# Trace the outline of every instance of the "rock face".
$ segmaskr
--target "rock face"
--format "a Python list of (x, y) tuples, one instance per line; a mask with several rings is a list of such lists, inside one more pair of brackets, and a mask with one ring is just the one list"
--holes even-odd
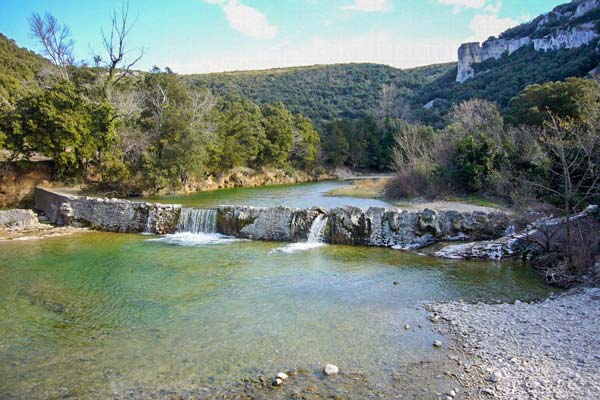
[(32, 210), (24, 209), (14, 209), (10, 210), (0, 210), (0, 230), (23, 229), (32, 228), (37, 226), (40, 224), (37, 216)]
[(96, 198), (63, 194), (59, 192), (37, 188), (35, 194), (35, 207), (44, 212), (53, 224), (80, 227), (88, 227), (93, 229), (114, 232), (144, 232), (162, 234), (172, 232), (177, 224), (181, 206), (175, 205), (152, 204), (143, 202), (135, 202), (119, 199)]
[(598, 9), (600, 5), (600, 0), (586, 0), (580, 2), (575, 12), (563, 13), (557, 9), (541, 16), (532, 23), (536, 23), (535, 32), (542, 31), (546, 26), (559, 20), (565, 20), (564, 28), (544, 36), (539, 37), (535, 35), (506, 39), (502, 38), (498, 39), (494, 38), (487, 40), (481, 45), (477, 43), (466, 43), (460, 46), (458, 53), (458, 69), (456, 81), (462, 83), (474, 77), (476, 73), (472, 65), (490, 59), (498, 59), (504, 54), (510, 55), (522, 47), (531, 46), (538, 51), (545, 51), (558, 50), (562, 48), (570, 49), (577, 48), (588, 44), (600, 36), (597, 32), (593, 23), (579, 23), (573, 19), (583, 17), (587, 14)]

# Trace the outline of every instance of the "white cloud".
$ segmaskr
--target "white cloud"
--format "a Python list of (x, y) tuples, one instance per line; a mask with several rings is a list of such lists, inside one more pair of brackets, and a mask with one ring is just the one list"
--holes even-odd
[(470, 29), (473, 33), (473, 41), (484, 41), (491, 36), (495, 36), (512, 27), (518, 24), (518, 21), (511, 18), (501, 18), (496, 14), (481, 14), (474, 17), (469, 26)]
[(486, 5), (483, 11), (483, 13), (475, 15), (470, 23), (469, 28), (474, 35), (468, 40), (473, 41), (484, 41), (490, 37), (495, 36), (512, 27), (518, 25), (521, 21), (510, 18), (503, 18), (499, 17), (499, 13), (502, 7), (502, 1), (500, 0), (495, 3)]
[(267, 16), (255, 8), (241, 4), (238, 0), (203, 0), (209, 4), (216, 4), (222, 7), (231, 28), (245, 35), (258, 39), (271, 39), (275, 37), (277, 33), (277, 27), (269, 23)]
[(348, 5), (339, 7), (345, 11), (346, 10), (366, 12), (379, 12), (391, 10), (391, 5), (389, 0), (355, 0), (353, 4)]
[(380, 63), (402, 68), (408, 68), (456, 60), (456, 50), (461, 43), (461, 40), (443, 39), (432, 39), (428, 40), (406, 39), (385, 31), (378, 31), (351, 37), (314, 37), (301, 44), (282, 42), (266, 48), (254, 49), (237, 49), (219, 54), (188, 59), (183, 62), (170, 61), (165, 64), (182, 73), (207, 72), (276, 68), (293, 66), (358, 62)]
[(439, 2), (443, 4), (457, 7), (472, 8), (478, 9), (483, 7), (485, 4), (486, 0), (438, 0)]
[(454, 7), (453, 12), (456, 14), (460, 12), (464, 8), (480, 9), (484, 7), (486, 3), (486, 0), (437, 0), (442, 4)]

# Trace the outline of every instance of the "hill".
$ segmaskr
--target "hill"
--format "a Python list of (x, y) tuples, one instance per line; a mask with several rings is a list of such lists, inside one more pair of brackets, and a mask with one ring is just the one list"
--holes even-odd
[(5, 101), (12, 102), (21, 92), (24, 86), (31, 84), (35, 85), (35, 80), (36, 74), (43, 70), (45, 66), (50, 66), (49, 61), (35, 53), (26, 49), (20, 47), (12, 40), (0, 33), (0, 102)]
[(405, 101), (412, 98), (421, 87), (431, 84), (457, 68), (455, 63), (450, 63), (404, 70), (378, 64), (344, 64), (289, 68), (255, 71), (188, 75), (183, 78), (196, 85), (208, 87), (216, 93), (223, 95), (238, 94), (261, 104), (282, 101), (293, 113), (301, 113), (318, 122), (336, 119), (357, 119), (388, 110), (394, 114), (400, 114)]

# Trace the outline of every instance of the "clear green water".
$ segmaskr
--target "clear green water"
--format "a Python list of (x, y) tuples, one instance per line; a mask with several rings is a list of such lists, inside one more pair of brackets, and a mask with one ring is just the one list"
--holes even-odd
[[(283, 244), (241, 241), (225, 245), (186, 247), (151, 241), (146, 236), (102, 233), (86, 233), (69, 237), (27, 242), (0, 242), (0, 397), (9, 399), (100, 398), (208, 398), (239, 389), (239, 380), (297, 367), (309, 371), (292, 383), (302, 392), (304, 385), (326, 381), (325, 391), (346, 398), (393, 398), (402, 393), (407, 398), (429, 398), (455, 384), (442, 375), (449, 368), (446, 351), (432, 349), (431, 342), (441, 337), (420, 305), (431, 300), (524, 300), (548, 294), (548, 289), (530, 269), (517, 265), (480, 262), (451, 262), (385, 249), (329, 246), (294, 254), (269, 253)], [(344, 373), (363, 373), (361, 380), (323, 379), (312, 373), (328, 362), (338, 365)], [(257, 398), (288, 398), (285, 389), (267, 390)], [(406, 323), (414, 328), (405, 332)]]
[(202, 192), (186, 195), (170, 195), (144, 198), (144, 200), (151, 202), (173, 203), (191, 207), (211, 207), (219, 205), (243, 205), (268, 207), (281, 205), (298, 208), (321, 207), (328, 209), (348, 205), (364, 208), (373, 207), (394, 207), (385, 201), (374, 199), (362, 199), (358, 198), (326, 195), (329, 191), (352, 184), (348, 181), (328, 181), (295, 185), (284, 185), (266, 186), (254, 188), (237, 188)]

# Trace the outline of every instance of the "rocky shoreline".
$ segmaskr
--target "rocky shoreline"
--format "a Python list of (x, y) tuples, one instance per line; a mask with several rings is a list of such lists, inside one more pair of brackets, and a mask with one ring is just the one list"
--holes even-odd
[(27, 209), (15, 209), (11, 210), (0, 210), (0, 241), (15, 240), (34, 240), (68, 235), (88, 231), (88, 229), (69, 226), (56, 226), (41, 222), (37, 214), (31, 210)]
[(513, 304), (468, 304), (460, 302), (439, 303), (427, 306), (434, 316), (440, 316), (440, 331), (454, 337), (454, 342), (450, 347), (455, 355), (451, 356), (460, 369), (456, 379), (467, 389), (466, 398), (479, 399), (587, 399), (600, 398), (600, 384), (598, 373), (600, 366), (600, 288), (588, 289), (576, 289), (558, 296), (552, 296), (539, 303), (524, 303), (517, 301)]

